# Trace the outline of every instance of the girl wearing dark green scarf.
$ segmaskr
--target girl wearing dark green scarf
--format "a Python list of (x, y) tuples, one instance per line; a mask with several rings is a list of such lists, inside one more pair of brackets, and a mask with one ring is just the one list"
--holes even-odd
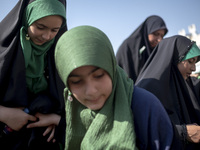
[[(66, 14), (65, 9), (63, 4), (57, 0), (37, 0), (31, 3), (30, 3), (26, 9), (26, 13), (24, 15), (23, 22), (23, 26), (21, 27), (20, 34), (20, 38), (23, 51), (25, 59), (26, 74), (26, 78), (27, 86), (30, 91), (34, 93), (37, 93), (46, 89), (48, 85), (43, 73), (46, 66), (46, 59), (45, 57), (47, 52), (50, 48), (54, 42), (54, 38), (58, 32), (61, 27), (63, 20), (65, 20)], [(42, 10), (44, 11), (39, 11)]]
[[(0, 138), (0, 145), (9, 149), (54, 149), (60, 149), (59, 142), (59, 138), (55, 135), (61, 137), (64, 131), (59, 133), (56, 127), (59, 123), (61, 119), (61, 116), (65, 114), (63, 97), (60, 93), (64, 88), (64, 87), (55, 69), (54, 58), (54, 52), (55, 44), (63, 32), (67, 30), (66, 21), (66, 0), (19, 0), (19, 1), (6, 17), (1, 21), (0, 42), (0, 72), (1, 70), (0, 79), (0, 109), (1, 113), (0, 120), (0, 131), (2, 131)], [(26, 114), (23, 110), (24, 108), (28, 108), (30, 114)], [(34, 121), (30, 124), (28, 121)], [(10, 132), (10, 127), (13, 130)], [(4, 127), (6, 123), (6, 129)]]
[[(169, 148), (173, 135), (171, 125), (163, 108), (157, 99), (147, 91), (134, 87), (133, 82), (117, 64), (111, 43), (105, 34), (98, 29), (90, 26), (81, 26), (72, 29), (63, 34), (56, 45), (55, 56), (56, 67), (61, 78), (65, 86), (64, 92), (66, 116), (66, 132), (65, 149), (81, 149), (85, 150), (104, 149), (137, 149), (137, 145), (141, 149), (156, 149)], [(147, 119), (150, 116), (156, 112), (144, 112), (137, 111), (136, 114), (141, 116), (135, 117), (133, 111), (134, 108), (144, 104), (139, 102), (136, 106), (132, 99), (138, 96), (142, 98), (136, 98), (140, 101), (145, 102), (147, 99), (152, 100), (150, 106), (148, 103), (146, 111), (152, 109), (156, 106), (160, 113), (156, 119)], [(165, 124), (164, 128), (167, 129), (167, 133), (159, 135), (160, 137), (155, 137), (153, 136), (161, 131), (154, 131), (156, 134), (152, 134), (154, 126), (149, 132), (150, 124), (145, 122), (154, 123), (153, 120), (157, 121), (161, 124)], [(143, 121), (133, 119), (138, 117), (147, 118)], [(136, 138), (137, 132), (141, 130), (146, 134), (138, 133), (138, 138)], [(148, 96), (143, 99), (141, 94)], [(160, 128), (158, 125), (154, 127), (158, 130)], [(161, 117), (166, 118), (166, 120), (160, 120)], [(136, 131), (138, 126), (140, 126), (140, 130)], [(136, 140), (138, 141), (136, 147)], [(135, 94), (133, 96), (133, 90)]]

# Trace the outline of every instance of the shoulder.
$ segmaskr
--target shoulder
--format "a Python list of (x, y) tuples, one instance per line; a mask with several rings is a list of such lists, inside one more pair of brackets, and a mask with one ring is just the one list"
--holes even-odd
[(161, 105), (160, 104), (160, 102), (156, 96), (150, 92), (142, 88), (135, 86), (134, 85), (133, 97), (132, 99), (133, 103), (139, 103), (147, 105), (147, 104), (150, 105), (153, 103)]
[(173, 136), (173, 131), (171, 123), (167, 114), (164, 108), (156, 96), (144, 89), (136, 86), (134, 86), (134, 90), (132, 100), (132, 105), (131, 105), (133, 113), (134, 119), (135, 130), (138, 141), (137, 143), (138, 147), (142, 148), (143, 149), (158, 149), (159, 146), (160, 148), (161, 149), (167, 149), (171, 144), (171, 143)]
[[(151, 114), (157, 114), (157, 112), (160, 116), (162, 113), (166, 114), (165, 111), (165, 110), (159, 99), (153, 94), (150, 92), (142, 88), (135, 86), (134, 85), (134, 90), (133, 94), (131, 108), (132, 106), (132, 111), (135, 113), (141, 113), (141, 111), (149, 116), (153, 115)], [(144, 108), (144, 107), (146, 108), (141, 110), (141, 108)]]

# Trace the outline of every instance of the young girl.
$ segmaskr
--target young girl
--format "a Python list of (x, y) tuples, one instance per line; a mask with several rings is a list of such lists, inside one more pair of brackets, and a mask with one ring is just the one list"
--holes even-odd
[[(55, 135), (63, 136), (58, 132), (56, 127), (59, 123), (61, 117), (64, 113), (63, 100), (62, 96), (58, 91), (63, 90), (64, 87), (55, 69), (54, 58), (54, 48), (58, 38), (66, 29), (66, 0), (20, 0), (5, 18), (1, 21), (0, 28), (1, 28), (0, 35), (0, 91), (0, 130), (1, 132), (0, 145), (8, 149), (55, 149), (59, 149), (58, 142), (54, 143), (50, 142), (51, 140), (56, 141)], [(33, 122), (37, 121), (37, 124), (33, 124), (27, 127), (31, 128), (26, 130), (26, 126), (29, 121)], [(22, 110), (28, 110), (26, 112)]]
[(195, 65), (198, 60), (199, 62), (200, 50), (194, 42), (185, 37), (179, 35), (171, 37), (162, 40), (154, 50), (151, 55), (137, 79), (136, 85), (140, 87), (144, 88), (156, 95), (162, 103), (166, 110), (175, 128), (178, 132), (177, 133), (178, 141), (173, 143), (177, 144), (181, 142), (182, 146), (176, 149), (190, 149), (195, 150), (200, 149), (199, 140), (200, 142), (200, 118), (199, 91), (195, 92), (195, 88), (199, 88), (199, 83), (195, 87), (192, 81), (190, 76), (193, 71), (195, 71)]
[(121, 68), (117, 64), (112, 46), (107, 36), (97, 28), (89, 26), (80, 26), (72, 29), (63, 34), (56, 45), (55, 56), (56, 67), (62, 80), (65, 85), (64, 93), (66, 114), (66, 136), (65, 149), (132, 149), (169, 149), (173, 138), (173, 130), (169, 119), (164, 109), (159, 101), (155, 96), (143, 89), (134, 86), (133, 82)]

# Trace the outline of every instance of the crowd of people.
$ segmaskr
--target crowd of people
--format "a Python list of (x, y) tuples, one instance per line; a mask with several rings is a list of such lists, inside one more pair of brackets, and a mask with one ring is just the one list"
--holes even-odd
[(191, 75), (196, 69), (196, 64), (200, 59), (200, 50), (196, 43), (186, 37), (179, 35), (164, 38), (168, 31), (165, 21), (159, 16), (155, 15), (147, 17), (143, 23), (126, 39), (122, 43), (115, 56), (112, 44), (106, 34), (97, 27), (85, 25), (75, 27), (69, 30), (67, 29), (66, 6), (66, 0), (19, 0), (15, 6), (0, 23), (0, 131), (0, 146), (7, 150), (38, 150), (42, 149), (57, 150), (79, 149), (86, 150), (118, 149), (143, 150), (200, 150), (200, 78)]

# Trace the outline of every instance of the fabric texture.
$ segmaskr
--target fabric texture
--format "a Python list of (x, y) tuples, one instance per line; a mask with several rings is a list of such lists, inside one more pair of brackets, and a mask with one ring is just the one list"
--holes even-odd
[(117, 62), (119, 65), (121, 67), (126, 71), (129, 77), (133, 79), (134, 83), (136, 80), (138, 75), (144, 64), (148, 58), (152, 51), (148, 39), (148, 34), (150, 34), (158, 30), (163, 29), (166, 31), (165, 34), (169, 31), (168, 30), (164, 21), (161, 17), (154, 15), (147, 18), (146, 19), (128, 38), (123, 41), (118, 50), (116, 55), (117, 61)]
[[(185, 37), (177, 35), (178, 36), (173, 36), (162, 40), (157, 46), (154, 50), (141, 71), (136, 82), (136, 85), (145, 89), (156, 95), (161, 102), (165, 108), (173, 124), (176, 125), (192, 124), (195, 123), (200, 124), (200, 114), (199, 97), (199, 93), (196, 93), (190, 77), (185, 81), (178, 69), (177, 65), (186, 55), (191, 47), (192, 41)], [(195, 144), (191, 143), (187, 144), (183, 140), (183, 146), (187, 149), (199, 149), (200, 144)], [(180, 142), (183, 137), (178, 137)]]
[[(50, 47), (46, 55), (46, 64), (44, 64), (45, 68), (44, 72), (45, 71), (46, 84), (48, 84), (48, 88), (44, 91), (36, 94), (29, 92), (27, 88), (26, 77), (26, 58), (24, 58), (24, 54), (20, 40), (20, 29), (24, 26), (23, 21), (23, 16), (25, 12), (26, 6), (36, 1), (34, 0), (19, 0), (15, 6), (0, 23), (0, 72), (1, 70), (0, 79), (0, 105), (8, 107), (25, 107), (29, 108), (31, 114), (34, 114), (35, 112), (46, 113), (51, 113), (64, 114), (64, 103), (63, 96), (62, 92), (64, 88), (64, 85), (59, 77), (55, 68), (54, 59), (54, 52), (55, 44), (60, 36), (68, 29), (65, 22), (56, 36), (53, 43)], [(6, 147), (9, 149), (19, 149), (21, 150), (29, 148), (38, 149), (39, 145), (43, 150), (45, 146), (45, 148), (50, 149), (55, 149), (55, 144), (50, 144), (46, 142), (46, 137), (43, 137), (42, 134), (45, 130), (43, 128), (33, 129), (24, 129), (18, 132), (13, 132), (10, 136), (6, 137), (1, 137), (0, 142), (2, 147)], [(61, 4), (66, 8), (66, 0), (60, 0)], [(0, 131), (4, 127), (4, 123), (0, 123)], [(42, 0), (35, 0), (41, 3), (42, 5)], [(36, 144), (39, 140), (41, 144)], [(43, 68), (39, 67), (35, 70)], [(41, 15), (43, 10), (40, 10)]]
[[(133, 83), (131, 79), (129, 79), (123, 70), (117, 66), (115, 57), (111, 43), (105, 34), (98, 29), (90, 26), (81, 26), (72, 29), (65, 33), (59, 40), (56, 46), (55, 55), (56, 67), (58, 70), (60, 76), (66, 87), (64, 91), (66, 106), (65, 104), (66, 114), (66, 122), (67, 126), (66, 131), (66, 145), (65, 149), (104, 149), (136, 149), (135, 144), (135, 136), (133, 118), (131, 110), (131, 101), (133, 89)], [(113, 89), (111, 94), (104, 105), (100, 110), (96, 111), (91, 110), (79, 103), (74, 97), (72, 102), (67, 99), (68, 91), (70, 90), (67, 85), (67, 79), (70, 73), (75, 69), (81, 66), (85, 66), (86, 65), (90, 65), (102, 68), (107, 71), (111, 78), (113, 85)]]

